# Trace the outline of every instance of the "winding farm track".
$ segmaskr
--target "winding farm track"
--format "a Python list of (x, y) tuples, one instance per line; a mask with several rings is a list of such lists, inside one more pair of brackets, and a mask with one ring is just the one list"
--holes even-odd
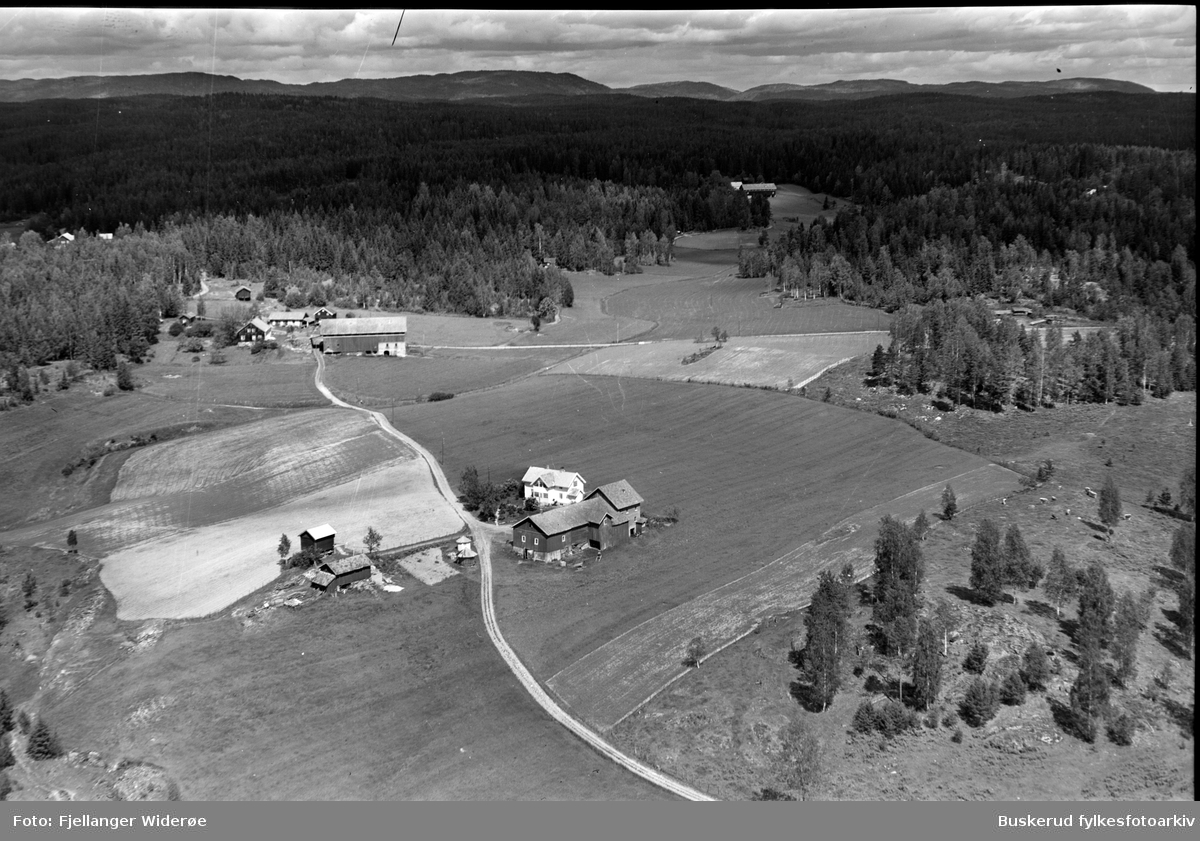
[(502, 658), (525, 689), (550, 716), (604, 756), (644, 779), (684, 799), (696, 801), (711, 801), (715, 799), (668, 776), (623, 753), (561, 708), (540, 685), (505, 640), (496, 621), (492, 589), (492, 572), (490, 560), (490, 541), (487, 528), (468, 515), (461, 506), (439, 464), (429, 452), (414, 440), (395, 429), (382, 413), (349, 404), (335, 396), (323, 383), (324, 359), (322, 352), (314, 351), (317, 362), (314, 386), (335, 406), (365, 413), (386, 433), (396, 438), (421, 456), (430, 470), (439, 491), (452, 506), (470, 530), (479, 555), (481, 575), (481, 602), (485, 626), (490, 639)]

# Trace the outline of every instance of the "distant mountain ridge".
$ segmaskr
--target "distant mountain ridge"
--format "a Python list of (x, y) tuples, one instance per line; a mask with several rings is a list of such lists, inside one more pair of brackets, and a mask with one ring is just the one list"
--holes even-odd
[(386, 79), (347, 79), (298, 85), (266, 80), (244, 80), (237, 77), (196, 72), (137, 75), (80, 76), (57, 79), (0, 80), (0, 102), (20, 102), (47, 99), (86, 99), (152, 95), (200, 96), (215, 93), (239, 93), (305, 96), (370, 97), (399, 101), (448, 101), (529, 97), (625, 94), (651, 98), (678, 97), (717, 101), (844, 100), (893, 95), (940, 93), (992, 98), (1010, 98), (1084, 92), (1156, 93), (1149, 87), (1126, 81), (1084, 78), (1057, 79), (1041, 82), (959, 82), (935, 85), (923, 85), (888, 79), (839, 81), (817, 85), (767, 84), (740, 91), (706, 82), (679, 81), (614, 88), (568, 73), (495, 70), (409, 76)]

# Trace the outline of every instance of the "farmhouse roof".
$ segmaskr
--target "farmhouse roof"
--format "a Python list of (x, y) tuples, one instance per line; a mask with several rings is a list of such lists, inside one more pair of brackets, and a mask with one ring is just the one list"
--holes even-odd
[(252, 326), (264, 332), (270, 332), (270, 326), (260, 318), (256, 317), (246, 323), (242, 329)]
[(320, 566), (322, 570), (327, 570), (335, 575), (341, 575), (361, 570), (371, 566), (370, 560), (364, 553), (351, 556), (335, 558), (323, 562)]
[(392, 333), (407, 333), (405, 316), (394, 316), (392, 317), (355, 318), (340, 318), (321, 322), (320, 330), (323, 336)]
[(252, 291), (251, 287), (245, 284), (241, 284), (234, 289), (235, 293), (244, 290), (248, 291)]
[(307, 320), (308, 316), (307, 312), (301, 311), (278, 311), (267, 316), (268, 320), (273, 321), (300, 321)]
[(522, 478), (523, 484), (534, 484), (540, 480), (546, 487), (568, 489), (577, 478), (581, 484), (586, 482), (580, 474), (573, 472), (548, 468), (529, 467)]
[(598, 525), (607, 517), (615, 523), (627, 522), (630, 518), (628, 514), (617, 513), (601, 499), (591, 499), (578, 503), (558, 507), (527, 517), (515, 524), (514, 529), (527, 521), (544, 534), (550, 536), (563, 533), (587, 525)]
[(329, 523), (310, 528), (301, 534), (306, 533), (314, 540), (322, 539), (328, 537), (335, 536), (336, 532)]
[(615, 510), (620, 511), (644, 503), (643, 499), (625, 479), (615, 481), (598, 487), (588, 494), (586, 498), (591, 499), (597, 496), (602, 496)]

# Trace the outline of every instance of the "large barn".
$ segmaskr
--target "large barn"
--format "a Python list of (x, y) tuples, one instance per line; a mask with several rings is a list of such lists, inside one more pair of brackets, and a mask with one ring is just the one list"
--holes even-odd
[[(514, 550), (523, 557), (547, 562), (561, 559), (574, 548), (585, 546), (603, 550), (627, 541), (640, 532), (644, 521), (640, 516), (641, 498), (625, 480), (595, 489), (583, 502), (558, 507), (525, 518), (514, 524), (512, 543)], [(620, 511), (609, 502), (610, 498), (622, 507)]]
[(406, 356), (406, 339), (407, 325), (405, 316), (357, 318), (341, 318), (334, 320), (324, 320), (320, 321), (321, 343), (323, 353), (363, 353), (402, 357)]

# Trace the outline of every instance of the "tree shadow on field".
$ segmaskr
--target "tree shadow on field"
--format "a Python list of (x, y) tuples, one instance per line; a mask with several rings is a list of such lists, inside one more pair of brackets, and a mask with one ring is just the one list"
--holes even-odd
[(1162, 623), (1156, 623), (1154, 637), (1172, 654), (1183, 661), (1191, 659), (1178, 628), (1178, 623), (1181, 618), (1180, 614), (1175, 610), (1163, 609), (1163, 615), (1175, 624), (1169, 625)]
[(985, 603), (973, 589), (960, 585), (952, 584), (946, 586), (945, 591), (951, 595), (970, 604), (978, 606), (992, 606)]
[(1194, 737), (1194, 725), (1195, 703), (1187, 706), (1171, 698), (1164, 698), (1162, 702), (1165, 710), (1173, 722), (1180, 728), (1182, 735), (1188, 738)]
[(1161, 589), (1168, 589), (1174, 591), (1178, 591), (1179, 585), (1183, 583), (1184, 577), (1182, 572), (1173, 568), (1160, 565), (1154, 565), (1151, 570), (1157, 575), (1157, 579), (1153, 583)]
[(1079, 629), (1079, 623), (1077, 618), (1069, 618), (1063, 617), (1058, 620), (1059, 627), (1061, 631), (1073, 644), (1077, 644), (1077, 636)]
[(1027, 599), (1024, 604), (1026, 612), (1044, 619), (1059, 621), (1060, 617), (1056, 612), (1054, 607), (1042, 601), (1034, 599)]
[(814, 686), (798, 679), (789, 684), (789, 691), (792, 697), (808, 712), (819, 713), (823, 711), (823, 705), (821, 695)]

